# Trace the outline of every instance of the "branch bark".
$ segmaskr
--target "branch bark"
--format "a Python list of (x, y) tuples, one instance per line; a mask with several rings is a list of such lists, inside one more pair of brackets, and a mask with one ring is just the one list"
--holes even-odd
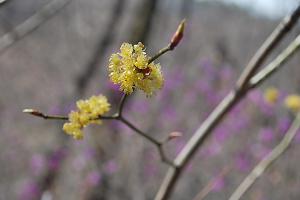
[(250, 173), (237, 188), (233, 193), (229, 199), (230, 200), (239, 200), (250, 188), (255, 182), (265, 171), (273, 163), (287, 150), (300, 127), (300, 114), (299, 112), (296, 118), (287, 132), (284, 137), (278, 145), (262, 160), (260, 161)]
[[(197, 130), (192, 137), (187, 143), (179, 154), (175, 159), (174, 162), (177, 167), (169, 169), (156, 195), (155, 200), (164, 200), (169, 198), (175, 186), (182, 171), (189, 162), (195, 153), (204, 142), (214, 129), (221, 121), (224, 116), (243, 98), (252, 87), (248, 87), (249, 82), (252, 77), (257, 70), (262, 64), (263, 62), (271, 52), (274, 47), (279, 43), (290, 29), (295, 25), (297, 21), (300, 16), (300, 5), (298, 5), (297, 9), (290, 15), (283, 20), (253, 57), (241, 75), (237, 82), (237, 87), (229, 92), (229, 93), (221, 102)], [(277, 68), (283, 64), (290, 56), (283, 56), (280, 62), (276, 63), (278, 64)], [(265, 80), (269, 75), (269, 73), (262, 77), (261, 77), (259, 82), (254, 86), (256, 86)], [(295, 48), (293, 52), (297, 50), (299, 48)]]

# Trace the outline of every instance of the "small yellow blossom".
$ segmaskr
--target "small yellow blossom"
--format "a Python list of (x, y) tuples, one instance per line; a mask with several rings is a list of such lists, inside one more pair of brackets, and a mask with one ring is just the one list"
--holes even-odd
[(300, 111), (300, 96), (295, 94), (291, 95), (290, 94), (287, 98), (286, 96), (285, 102), (284, 102), (286, 107), (291, 110), (291, 111), (296, 112)]
[(270, 103), (268, 104), (273, 104), (277, 102), (279, 97), (279, 91), (275, 88), (268, 88), (265, 92), (264, 94), (264, 98), (265, 102)]
[(135, 88), (142, 89), (149, 97), (157, 90), (162, 88), (164, 82), (162, 73), (160, 65), (152, 63), (148, 64), (150, 58), (146, 55), (143, 44), (140, 42), (134, 46), (128, 43), (123, 43), (120, 48), (120, 53), (112, 54), (109, 61), (109, 75), (112, 82), (120, 85), (120, 90), (127, 94), (131, 94)]
[(110, 105), (108, 102), (106, 97), (102, 95), (98, 95), (100, 96), (92, 96), (90, 99), (86, 100), (81, 100), (77, 101), (76, 105), (78, 110), (76, 111), (71, 111), (69, 115), (69, 122), (64, 124), (63, 129), (66, 133), (73, 136), (73, 138), (78, 139), (82, 139), (83, 137), (82, 129), (86, 126), (93, 123), (100, 124), (101, 124), (101, 121), (97, 118), (110, 110)]

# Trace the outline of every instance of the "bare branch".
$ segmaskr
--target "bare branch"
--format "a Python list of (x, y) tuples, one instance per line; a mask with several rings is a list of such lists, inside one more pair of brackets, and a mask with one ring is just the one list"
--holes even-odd
[(139, 129), (134, 125), (122, 116), (120, 116), (116, 119), (122, 122), (137, 133), (138, 134), (143, 137), (148, 141), (153, 144), (158, 148), (159, 154), (162, 161), (163, 162), (169, 165), (173, 168), (175, 167), (175, 164), (167, 158), (163, 150), (163, 143), (152, 137), (148, 135), (141, 130)]
[[(197, 130), (192, 137), (183, 148), (179, 155), (175, 158), (174, 162), (177, 168), (170, 168), (167, 173), (156, 195), (155, 200), (163, 200), (168, 199), (183, 169), (188, 163), (194, 154), (204, 142), (214, 129), (221, 121), (224, 116), (246, 95), (249, 90), (253, 88), (246, 87), (249, 83), (249, 81), (253, 75), (260, 66), (265, 59), (271, 52), (272, 48), (274, 48), (279, 41), (283, 39), (283, 37), (295, 24), (300, 15), (300, 4), (291, 16), (285, 18), (283, 22), (279, 25), (267, 40), (264, 44), (253, 57), (250, 62), (245, 69), (237, 83), (237, 89), (233, 89), (221, 102), (201, 125)], [(282, 65), (289, 57), (282, 57), (282, 61), (277, 64)], [(263, 78), (259, 83), (267, 79)], [(296, 49), (292, 50), (296, 52)]]
[(118, 109), (117, 116), (122, 116), (125, 103), (126, 100), (128, 96), (124, 93), (120, 101)]
[(238, 90), (240, 90), (247, 85), (252, 76), (253, 76), (268, 56), (279, 43), (283, 38), (297, 22), (298, 19), (300, 14), (300, 5), (298, 5), (298, 6), (294, 12), (290, 15), (284, 18), (283, 20), (278, 26), (271, 34), (263, 44), (258, 50), (252, 58), (241, 75), (238, 81), (237, 82), (237, 86)]
[(249, 189), (254, 183), (264, 172), (267, 168), (287, 150), (294, 138), (296, 134), (300, 127), (300, 114), (299, 112), (296, 118), (285, 135), (281, 141), (265, 158), (261, 160), (244, 180), (237, 188), (233, 193), (229, 199), (230, 200), (239, 200)]
[(248, 87), (255, 87), (261, 83), (262, 81), (266, 79), (278, 70), (288, 59), (290, 57), (298, 51), (300, 47), (300, 33), (296, 38), (288, 47), (269, 64), (267, 66), (254, 76), (251, 79)]
[[(69, 117), (67, 116), (55, 115), (51, 115), (45, 114), (37, 110), (33, 109), (25, 109), (24, 108), (23, 113), (27, 113), (32, 115), (38, 117), (48, 120), (48, 119), (53, 120), (69, 120)], [(117, 119), (117, 116), (113, 115), (111, 116), (100, 116), (96, 119), (95, 120), (99, 119), (106, 120), (110, 120)]]
[(10, 32), (7, 33), (0, 38), (0, 53), (4, 52), (5, 50), (16, 42), (24, 37), (36, 29), (52, 16), (67, 5), (67, 4), (71, 2), (73, 0), (52, 0), (52, 1), (42, 8), (35, 14), (33, 15), (24, 22), (16, 27), (15, 29)]
[(23, 113), (27, 113), (37, 117), (40, 117), (44, 119), (48, 119), (61, 120), (66, 120), (70, 119), (66, 116), (54, 115), (48, 115), (41, 112), (37, 110), (33, 109), (25, 109), (24, 108)]

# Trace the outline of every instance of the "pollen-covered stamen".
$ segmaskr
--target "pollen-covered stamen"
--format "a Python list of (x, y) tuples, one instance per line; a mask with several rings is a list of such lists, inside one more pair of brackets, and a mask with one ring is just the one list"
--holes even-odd
[(139, 43), (135, 45), (132, 45), (128, 43), (122, 43), (119, 53), (116, 53), (111, 56), (109, 64), (109, 74), (111, 81), (115, 83), (120, 85), (120, 90), (127, 94), (131, 94), (134, 88), (142, 90), (149, 96), (153, 95), (157, 90), (162, 88), (163, 84), (163, 74), (162, 76), (160, 65), (153, 62), (149, 62), (150, 57), (146, 55), (145, 49), (142, 43)]

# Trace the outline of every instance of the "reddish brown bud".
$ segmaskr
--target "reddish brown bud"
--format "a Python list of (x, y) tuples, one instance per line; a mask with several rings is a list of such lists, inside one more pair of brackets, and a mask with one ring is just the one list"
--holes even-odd
[(173, 49), (178, 45), (181, 40), (183, 36), (185, 25), (185, 20), (186, 19), (182, 20), (177, 29), (171, 40), (170, 47), (172, 49)]
[(174, 139), (175, 139), (182, 136), (182, 133), (180, 132), (171, 132), (168, 136), (168, 141)]
[(24, 108), (23, 113), (27, 113), (38, 117), (43, 117), (44, 118), (45, 117), (44, 114), (36, 110), (32, 109), (25, 109)]

